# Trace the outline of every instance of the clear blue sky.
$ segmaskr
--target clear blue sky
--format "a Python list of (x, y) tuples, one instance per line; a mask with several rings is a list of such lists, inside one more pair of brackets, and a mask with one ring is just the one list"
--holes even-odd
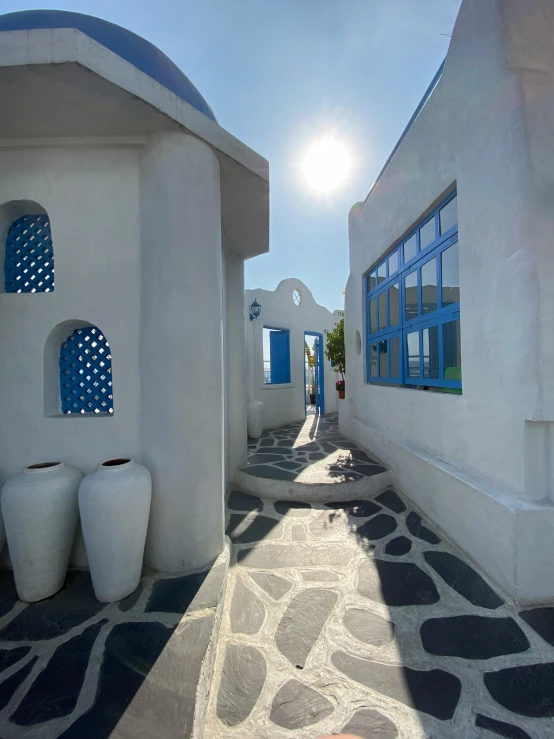
[[(0, 12), (50, 7), (92, 14), (126, 27), (156, 44), (186, 73), (212, 107), (220, 124), (270, 161), (271, 181), (270, 253), (246, 262), (246, 287), (274, 289), (280, 280), (293, 276), (305, 281), (317, 300), (331, 310), (342, 307), (342, 292), (348, 276), (347, 216), (351, 205), (364, 197), (395, 144), (447, 52), (450, 35), (461, 0), (194, 0), (59, 0), (53, 5), (15, 0), (0, 0)], [(309, 188), (298, 166), (311, 142), (330, 133), (349, 148), (354, 161), (351, 175), (340, 189), (323, 197)]]

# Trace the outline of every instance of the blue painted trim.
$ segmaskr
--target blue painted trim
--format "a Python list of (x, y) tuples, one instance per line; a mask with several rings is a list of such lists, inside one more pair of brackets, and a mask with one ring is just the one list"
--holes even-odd
[(73, 12), (57, 10), (26, 10), (0, 15), (0, 32), (7, 31), (66, 28), (73, 28), (79, 30), (121, 57), (175, 94), (210, 119), (217, 122), (213, 111), (198, 90), (180, 69), (157, 47), (142, 37), (124, 28), (94, 16)]
[[(324, 352), (324, 337), (322, 333), (317, 332), (305, 331), (303, 349), (304, 349), (307, 335), (318, 339), (317, 344), (317, 355), (314, 364), (316, 395), (316, 408), (321, 415), (325, 415), (325, 375)], [(304, 389), (306, 386), (306, 370), (304, 361)]]
[(371, 187), (368, 194), (364, 200), (365, 203), (369, 198), (375, 189), (402, 143), (404, 139), (426, 103), (441, 78), (444, 71), (445, 61), (443, 61), (432, 81), (403, 132), (397, 143), (375, 181)]
[[(370, 383), (453, 388), (462, 389), (461, 380), (444, 380), (444, 366), (442, 325), (460, 318), (460, 303), (442, 305), (442, 279), (441, 254), (458, 242), (457, 224), (441, 235), (440, 230), (440, 211), (458, 195), (455, 189), (435, 207), (432, 212), (420, 220), (395, 248), (398, 252), (399, 270), (388, 275), (388, 260), (394, 249), (381, 258), (364, 276), (366, 295), (366, 381)], [(423, 330), (434, 326), (438, 326), (438, 365), (439, 379), (424, 378)], [(437, 308), (429, 313), (423, 313), (422, 268), (435, 258), (437, 290), (436, 294)], [(417, 273), (417, 292), (418, 316), (406, 320), (405, 287), (406, 277)], [(420, 365), (418, 377), (408, 377), (408, 354), (406, 346), (407, 336), (418, 331)], [(391, 363), (390, 340), (396, 337), (400, 338), (400, 355), (401, 377), (390, 378)], [(394, 285), (399, 285), (399, 299), (400, 323), (390, 327), (390, 311), (389, 288)], [(420, 229), (434, 219), (435, 239), (427, 248), (420, 252)], [(417, 253), (405, 263), (403, 250), (404, 243), (416, 234)], [(378, 377), (381, 371), (380, 344), (385, 342), (387, 351), (387, 377)], [(379, 298), (385, 294), (386, 328), (379, 328), (380, 314)], [(377, 377), (371, 376), (371, 348), (376, 345), (377, 361)], [(371, 301), (375, 301), (376, 331), (371, 332)], [(383, 281), (378, 283), (379, 267), (385, 274)]]
[(63, 414), (78, 414), (107, 415), (113, 413), (112, 365), (109, 345), (103, 333), (96, 326), (87, 326), (73, 331), (60, 346), (59, 363), (61, 409)]
[(48, 293), (54, 291), (54, 253), (50, 222), (47, 214), (28, 214), (20, 217), (11, 223), (8, 229), (5, 244), (4, 267), (4, 284), (6, 293), (35, 293), (44, 292)]

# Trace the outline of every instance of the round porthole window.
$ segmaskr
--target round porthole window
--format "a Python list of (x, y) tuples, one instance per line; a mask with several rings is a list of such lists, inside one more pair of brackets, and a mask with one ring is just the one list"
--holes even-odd
[(293, 290), (293, 300), (296, 305), (300, 305), (302, 299), (301, 294), (297, 289)]
[(356, 330), (355, 335), (355, 344), (356, 352), (359, 356), (361, 354), (361, 350), (362, 346), (360, 331)]

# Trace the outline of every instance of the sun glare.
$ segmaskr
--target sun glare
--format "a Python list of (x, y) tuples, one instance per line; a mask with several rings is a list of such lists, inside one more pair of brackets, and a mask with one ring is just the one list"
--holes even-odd
[(307, 153), (302, 164), (302, 169), (308, 183), (315, 189), (321, 192), (329, 192), (342, 185), (350, 170), (351, 159), (348, 151), (344, 145), (334, 139), (323, 139), (313, 144)]

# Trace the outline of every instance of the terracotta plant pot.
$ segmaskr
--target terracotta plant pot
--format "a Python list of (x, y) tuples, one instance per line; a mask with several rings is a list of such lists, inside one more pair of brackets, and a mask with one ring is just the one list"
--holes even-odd
[(25, 602), (34, 602), (53, 596), (64, 583), (78, 519), (78, 488), (82, 478), (80, 471), (66, 464), (57, 462), (46, 462), (30, 466), (4, 484), (1, 494), (1, 504), (18, 597)]
[(344, 399), (345, 397), (345, 391), (343, 390), (339, 390), (338, 393), (339, 399)]
[(114, 459), (103, 463), (95, 471), (84, 478), (79, 488), (79, 507), (84, 538), (94, 591), (99, 601), (108, 602), (119, 600), (132, 593), (138, 586), (142, 571), (143, 558), (149, 519), (152, 487), (151, 476), (147, 468), (129, 459)]

